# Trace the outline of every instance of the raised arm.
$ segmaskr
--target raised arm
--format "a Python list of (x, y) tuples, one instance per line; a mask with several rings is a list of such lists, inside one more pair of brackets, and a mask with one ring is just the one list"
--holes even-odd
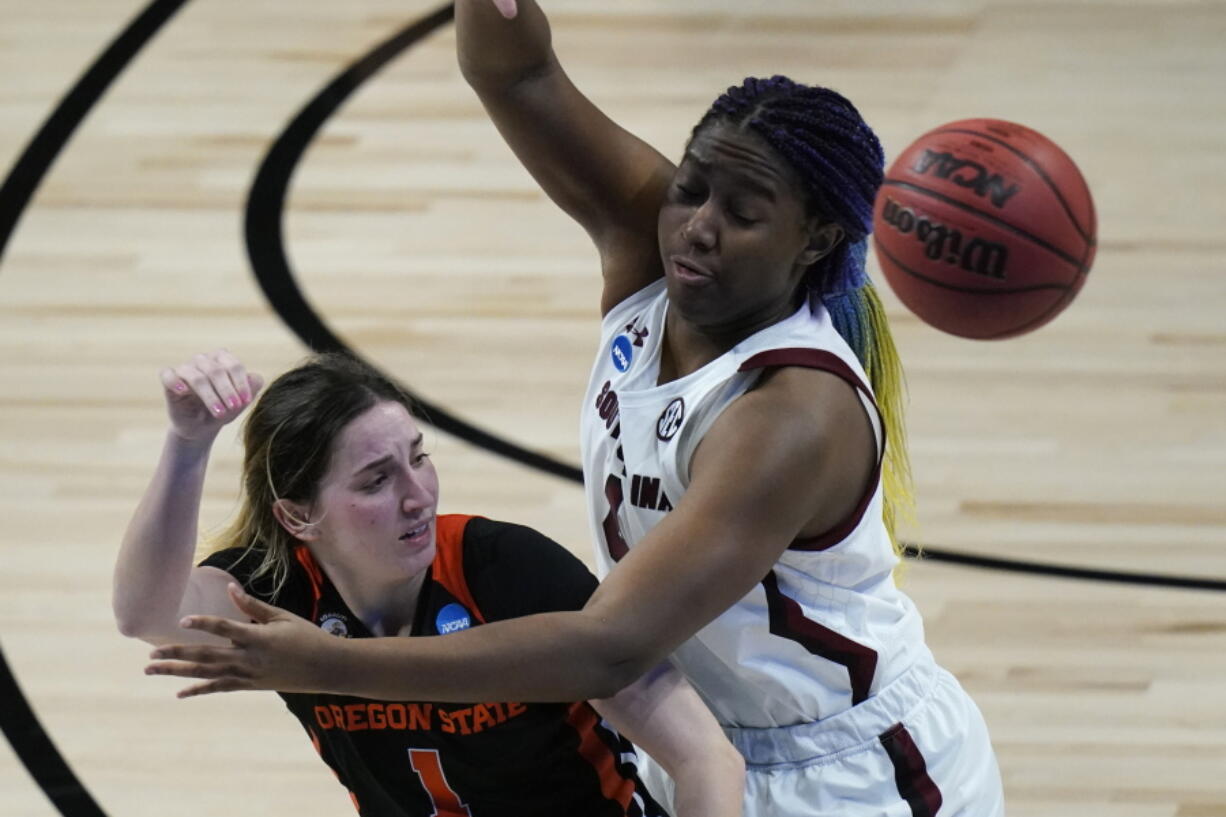
[(456, 0), (457, 48), (461, 69), (509, 146), (549, 197), (586, 229), (600, 252), (604, 282), (601, 306), (602, 314), (663, 274), (656, 236), (657, 214), (675, 168), (664, 156), (608, 118), (576, 88), (561, 67), (552, 48), (550, 25), (535, 0), (517, 0), (518, 13), (510, 20), (502, 15), (491, 0)]
[(745, 761), (727, 739), (709, 710), (683, 676), (668, 662), (664, 662), (610, 699), (590, 701), (597, 711), (621, 733), (653, 757), (675, 782), (674, 811), (676, 817), (741, 817), (744, 792)]
[(171, 421), (155, 473), (125, 532), (113, 575), (113, 610), (120, 633), (156, 644), (198, 637), (216, 642), (216, 637), (179, 629), (179, 618), (186, 613), (200, 613), (242, 619), (225, 590), (233, 577), (214, 567), (193, 567), (199, 509), (208, 459), (215, 439), (222, 426), (239, 415), (259, 389), (260, 378), (247, 375), (240, 362), (224, 350), (207, 355), (198, 355), (189, 363), (159, 373)]
[(201, 617), (188, 625), (228, 638), (237, 649), (183, 646), (156, 650), (148, 673), (213, 679), (180, 692), (182, 696), (243, 689), (327, 692), (390, 700), (493, 700), (560, 701), (613, 697), (757, 585), (797, 535), (817, 535), (847, 516), (870, 476), (874, 462), (872, 431), (858, 396), (833, 374), (785, 368), (725, 409), (695, 454), (690, 488), (670, 513), (614, 567), (583, 610), (542, 614), (494, 623), (434, 639), (336, 639), (296, 617), (231, 590), (240, 608), (259, 624), (242, 624)]

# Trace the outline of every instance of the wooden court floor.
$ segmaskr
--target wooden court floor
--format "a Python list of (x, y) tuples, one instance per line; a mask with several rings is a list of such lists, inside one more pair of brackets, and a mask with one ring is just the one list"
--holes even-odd
[[(1114, 570), (1226, 579), (1226, 47), (1226, 6), (1220, 2), (912, 0), (550, 0), (558, 51), (578, 83), (608, 112), (672, 156), (715, 93), (749, 74), (785, 73), (838, 88), (856, 101), (893, 156), (924, 129), (969, 115), (1015, 119), (1050, 135), (1079, 162), (1097, 198), (1099, 254), (1084, 290), (1066, 314), (1031, 336), (991, 344), (958, 340), (926, 327), (885, 294), (909, 376), (911, 442), (920, 505), (912, 539), (971, 553)], [(146, 647), (119, 637), (109, 614), (110, 572), (121, 531), (153, 465), (164, 429), (156, 371), (197, 351), (225, 344), (262, 372), (278, 373), (306, 350), (271, 308), (253, 276), (242, 238), (247, 195), (263, 156), (298, 110), (346, 66), (433, 6), (418, 0), (196, 0), (183, 5), (89, 113), (17, 221), (0, 262), (0, 646), (37, 714), (74, 770), (111, 817), (351, 814), (347, 798), (273, 695), (249, 694), (176, 702), (176, 682), (141, 676)], [(577, 408), (596, 338), (597, 263), (584, 235), (551, 207), (505, 149), (456, 71), (451, 29), (443, 29), (363, 84), (325, 125), (294, 172), (284, 221), (286, 250), (306, 300), (340, 338), (452, 413), (564, 462), (577, 462)], [(904, 584), (922, 608), (934, 652), (974, 695), (990, 725), (1014, 817), (1226, 817), (1226, 594), (982, 571), (930, 561), (910, 564)], [(0, 0), (0, 166), (8, 167), (80, 74), (139, 11), (145, 0)], [(536, 525), (589, 559), (579, 488), (437, 433), (431, 441), (443, 484), (443, 507)], [(46, 817), (55, 813), (6, 744), (0, 748), (0, 817)], [(233, 510), (238, 450), (225, 436), (207, 486), (206, 526), (219, 527)]]

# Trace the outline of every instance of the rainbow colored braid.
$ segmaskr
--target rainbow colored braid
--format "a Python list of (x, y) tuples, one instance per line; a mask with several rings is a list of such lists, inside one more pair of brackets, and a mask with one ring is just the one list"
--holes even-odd
[(880, 299), (867, 276), (865, 264), (875, 196), (883, 180), (884, 154), (879, 141), (849, 100), (831, 89), (799, 84), (781, 75), (767, 79), (749, 78), (720, 96), (694, 129), (694, 134), (717, 122), (750, 130), (762, 138), (795, 170), (810, 198), (809, 208), (821, 218), (841, 225), (846, 239), (809, 269), (806, 280), (812, 305), (824, 304), (837, 330), (857, 356), (869, 378), (886, 430), (887, 441), (882, 474), (885, 496), (884, 520), (893, 540), (899, 516), (910, 517), (914, 503), (904, 421), (905, 383), (902, 368)]

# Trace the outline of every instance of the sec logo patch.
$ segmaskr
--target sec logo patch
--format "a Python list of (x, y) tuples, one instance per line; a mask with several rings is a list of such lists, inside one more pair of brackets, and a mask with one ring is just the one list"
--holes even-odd
[(657, 436), (662, 441), (667, 441), (673, 438), (680, 428), (684, 420), (685, 408), (684, 400), (679, 397), (671, 401), (659, 417), (657, 424)]

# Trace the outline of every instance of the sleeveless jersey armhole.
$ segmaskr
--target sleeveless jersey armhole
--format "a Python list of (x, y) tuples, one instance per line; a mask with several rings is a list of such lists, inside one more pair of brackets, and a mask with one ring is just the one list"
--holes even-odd
[(834, 375), (851, 385), (860, 399), (874, 433), (877, 451), (873, 472), (859, 501), (844, 520), (832, 528), (814, 537), (794, 540), (789, 546), (788, 550), (815, 551), (827, 550), (847, 538), (859, 525), (879, 486), (886, 442), (885, 427), (871, 390), (854, 369), (838, 356), (827, 351), (809, 348), (786, 348), (766, 351), (752, 356), (739, 366), (739, 373), (785, 366), (796, 366), (824, 371)]

